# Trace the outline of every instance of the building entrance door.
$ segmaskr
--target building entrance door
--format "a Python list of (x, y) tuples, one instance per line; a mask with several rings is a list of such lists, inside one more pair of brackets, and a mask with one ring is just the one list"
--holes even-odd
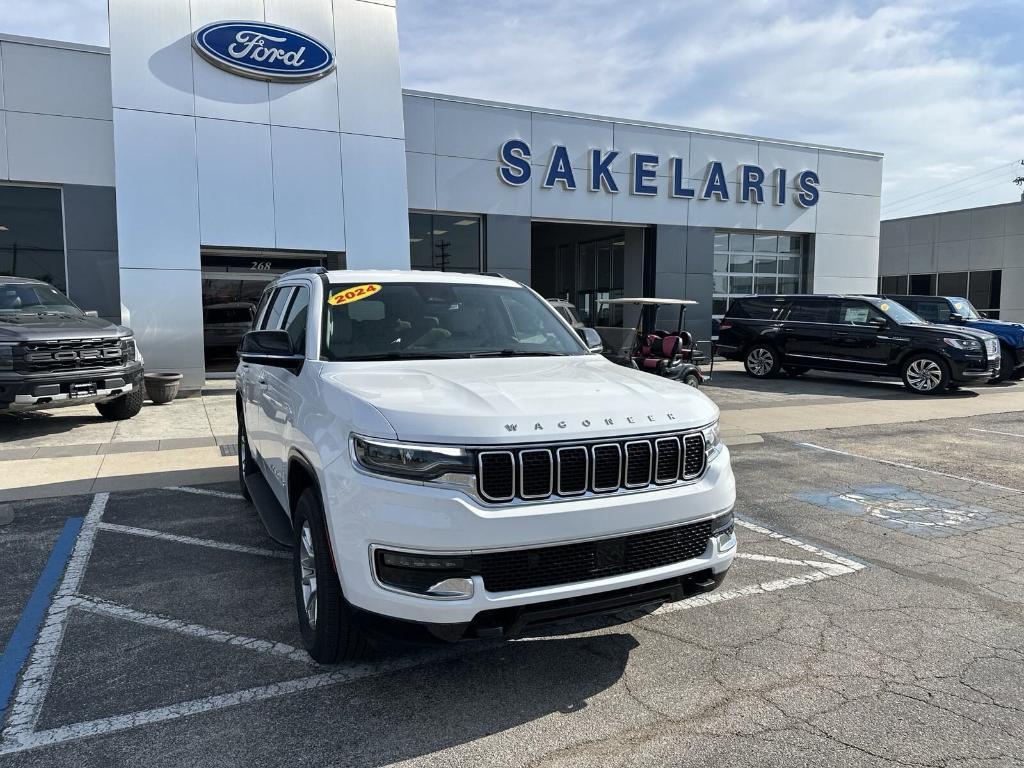
[(315, 266), (340, 268), (340, 254), (315, 253), (298, 253), (271, 251), (204, 251), (201, 256), (202, 274), (202, 293), (205, 365), (208, 374), (232, 374), (237, 365), (236, 351), (243, 335), (250, 329), (257, 306), (264, 290), (277, 276), (293, 269)]

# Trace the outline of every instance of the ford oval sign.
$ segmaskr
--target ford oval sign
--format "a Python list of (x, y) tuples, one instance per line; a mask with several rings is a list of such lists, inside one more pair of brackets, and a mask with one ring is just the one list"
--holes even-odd
[(222, 21), (209, 24), (196, 31), (192, 39), (193, 46), (200, 55), (212, 64), (236, 75), (268, 81), (297, 82), (319, 79), (329, 73), (335, 66), (334, 54), (323, 43), (301, 32), (277, 25), (251, 21)]

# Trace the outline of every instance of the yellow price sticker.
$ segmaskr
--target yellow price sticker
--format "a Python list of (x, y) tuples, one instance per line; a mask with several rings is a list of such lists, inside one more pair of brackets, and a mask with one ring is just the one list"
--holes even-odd
[(880, 307), (882, 311), (888, 311), (889, 307), (889, 303), (881, 303)]
[(341, 290), (331, 295), (328, 300), (328, 305), (337, 306), (355, 302), (373, 295), (382, 289), (381, 284), (365, 284)]

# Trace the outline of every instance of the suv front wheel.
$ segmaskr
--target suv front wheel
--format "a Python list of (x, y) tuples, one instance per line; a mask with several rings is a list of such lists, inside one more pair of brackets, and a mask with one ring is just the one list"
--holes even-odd
[(946, 390), (950, 383), (950, 377), (948, 365), (939, 357), (929, 354), (917, 354), (911, 356), (903, 363), (902, 376), (906, 388), (912, 392), (922, 394), (937, 394)]
[(144, 398), (144, 390), (137, 385), (131, 392), (108, 401), (96, 403), (96, 407), (101, 416), (109, 420), (126, 420), (135, 416), (142, 410)]
[(779, 353), (772, 346), (758, 343), (748, 348), (744, 361), (745, 370), (751, 376), (757, 378), (769, 378), (777, 375), (781, 365)]

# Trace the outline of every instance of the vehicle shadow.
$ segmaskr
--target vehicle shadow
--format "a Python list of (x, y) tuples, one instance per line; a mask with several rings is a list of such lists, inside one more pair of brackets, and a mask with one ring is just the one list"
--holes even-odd
[(639, 645), (632, 635), (616, 633), (585, 637), (538, 639), (506, 643), (487, 650), (469, 652), (448, 662), (325, 690), (310, 704), (318, 714), (315, 723), (306, 718), (306, 726), (285, 730), (285, 741), (292, 740), (292, 745), (278, 743), (279, 754), (345, 754), (345, 765), (380, 766), (424, 756), (509, 730), (556, 713), (574, 713), (588, 707), (588, 700), (613, 687), (623, 676), (632, 651)]
[[(830, 397), (843, 396), (879, 400), (918, 400), (924, 396), (908, 392), (899, 379), (880, 379), (843, 373), (830, 373), (813, 371), (797, 376), (785, 374), (769, 379), (755, 379), (744, 372), (727, 370), (720, 371), (716, 369), (711, 383), (706, 387), (710, 391), (716, 389), (757, 393), (789, 394), (816, 397)], [(967, 399), (980, 396), (979, 389), (998, 388), (1004, 384), (990, 385), (984, 382), (970, 385), (971, 389), (952, 389), (930, 397)], [(1009, 387), (1014, 383), (1004, 383)]]

